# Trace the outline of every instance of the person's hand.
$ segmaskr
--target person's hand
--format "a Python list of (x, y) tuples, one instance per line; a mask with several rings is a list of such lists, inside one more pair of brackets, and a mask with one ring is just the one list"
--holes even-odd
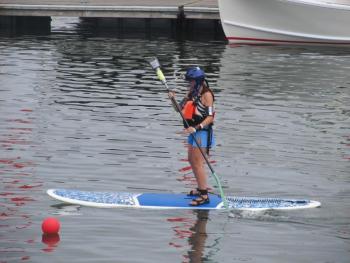
[(187, 128), (183, 131), (187, 134), (191, 134), (196, 132), (196, 129), (193, 127), (188, 127), (190, 128)]
[(169, 91), (168, 93), (168, 97), (171, 99), (175, 97), (175, 92), (173, 91)]

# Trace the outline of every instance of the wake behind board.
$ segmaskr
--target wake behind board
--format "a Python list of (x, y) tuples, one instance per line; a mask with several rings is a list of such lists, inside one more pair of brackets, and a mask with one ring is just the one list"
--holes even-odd
[[(59, 189), (47, 189), (47, 194), (53, 198), (67, 203), (93, 207), (110, 208), (129, 207), (140, 208), (163, 209), (199, 209), (212, 210), (225, 209), (222, 199), (218, 196), (213, 194), (209, 194), (210, 203), (198, 206), (190, 206), (189, 203), (195, 197), (184, 194), (162, 193), (137, 193), (115, 192), (99, 192)], [(302, 209), (319, 207), (321, 203), (317, 201), (292, 199), (248, 197), (234, 197), (226, 197), (229, 209), (257, 211), (262, 210), (281, 210)]]

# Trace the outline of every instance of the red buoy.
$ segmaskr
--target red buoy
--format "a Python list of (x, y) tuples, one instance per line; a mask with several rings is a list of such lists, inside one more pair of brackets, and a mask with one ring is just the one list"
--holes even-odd
[(58, 220), (56, 218), (51, 217), (44, 219), (44, 221), (42, 223), (42, 229), (43, 233), (48, 234), (56, 234), (58, 233), (60, 228), (60, 224)]

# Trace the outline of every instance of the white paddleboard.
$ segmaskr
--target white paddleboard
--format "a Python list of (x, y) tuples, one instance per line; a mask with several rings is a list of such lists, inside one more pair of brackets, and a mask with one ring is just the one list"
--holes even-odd
[[(209, 194), (210, 203), (198, 206), (194, 206), (188, 205), (195, 196), (189, 196), (185, 194), (163, 193), (138, 193), (116, 192), (102, 192), (86, 191), (63, 189), (47, 189), (47, 194), (53, 198), (67, 203), (93, 207), (110, 208), (130, 207), (133, 208), (170, 209), (201, 209), (210, 210), (225, 209), (222, 199), (218, 196), (213, 194)], [(228, 196), (226, 198), (229, 209), (257, 211), (262, 210), (287, 210), (313, 208), (321, 206), (320, 202), (311, 200), (297, 199), (270, 198), (250, 197), (240, 197)]]

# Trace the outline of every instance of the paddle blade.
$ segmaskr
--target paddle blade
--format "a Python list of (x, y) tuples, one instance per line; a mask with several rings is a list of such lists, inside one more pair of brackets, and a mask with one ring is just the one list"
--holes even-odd
[(149, 62), (152, 68), (155, 70), (159, 68), (160, 68), (160, 64), (157, 58), (155, 57), (153, 57), (149, 59)]
[(165, 77), (160, 68), (157, 68), (156, 72), (159, 79), (160, 80), (164, 83), (166, 82), (166, 81)]
[(159, 80), (163, 82), (162, 83), (166, 84), (166, 79), (163, 73), (160, 68), (160, 64), (157, 58), (155, 57), (153, 57), (149, 59), (149, 62), (151, 66), (155, 71), (156, 69), (156, 73)]

